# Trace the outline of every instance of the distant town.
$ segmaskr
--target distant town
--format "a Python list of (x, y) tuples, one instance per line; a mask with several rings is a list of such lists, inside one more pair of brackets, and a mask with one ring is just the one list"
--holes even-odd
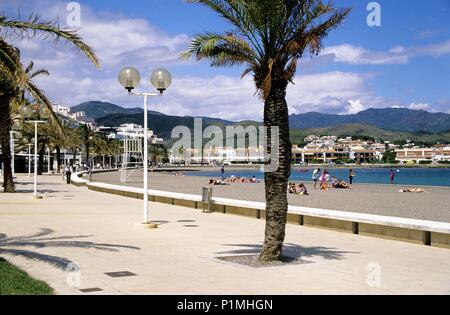
[[(403, 145), (395, 144), (389, 141), (377, 141), (356, 139), (358, 136), (341, 138), (331, 135), (324, 136), (318, 135), (310, 135), (304, 138), (304, 145), (292, 145), (292, 160), (295, 165), (308, 165), (325, 164), (330, 165), (365, 164), (431, 165), (444, 164), (450, 164), (450, 144), (438, 144), (428, 147), (420, 146), (409, 140)], [(122, 147), (123, 154), (114, 157), (114, 166), (124, 165), (126, 160), (128, 163), (141, 161), (142, 141), (144, 130), (142, 126), (132, 123), (110, 126), (97, 125), (94, 119), (88, 117), (84, 111), (73, 112), (69, 106), (54, 105), (53, 109), (64, 122), (75, 126), (86, 125), (96, 134), (104, 138), (119, 141)], [(181, 155), (166, 148), (165, 154), (160, 154), (152, 159), (156, 164), (188, 165), (249, 164), (259, 164), (264, 162), (264, 147), (249, 146), (245, 148), (225, 147), (218, 147), (204, 148), (203, 153), (199, 150), (186, 148)], [(66, 150), (60, 163), (64, 164), (81, 165), (87, 163), (83, 155)], [(25, 169), (31, 154), (25, 150), (15, 155), (17, 169)], [(155, 146), (164, 147), (168, 139), (163, 139), (150, 130), (148, 141)], [(48, 169), (53, 169), (57, 166), (55, 152), (48, 151), (46, 164), (51, 164)], [(96, 163), (100, 167), (108, 167), (102, 163)]]

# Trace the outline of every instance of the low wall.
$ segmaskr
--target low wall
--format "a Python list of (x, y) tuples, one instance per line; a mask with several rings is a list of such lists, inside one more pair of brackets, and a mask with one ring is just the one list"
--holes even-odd
[[(448, 223), (393, 217), (319, 209), (293, 206), (289, 206), (287, 219), (287, 223), (302, 226), (328, 229), (353, 234), (403, 241), (437, 247), (450, 248), (450, 224)], [(225, 214), (236, 215), (263, 220), (265, 219), (266, 203), (222, 198), (212, 198), (211, 211)], [(149, 190), (149, 197), (150, 201), (198, 209), (203, 209), (202, 196), (176, 193), (153, 190)], [(99, 192), (113, 194), (136, 199), (143, 199), (143, 189), (102, 183), (91, 183), (79, 177), (81, 174), (75, 174), (72, 183), (78, 186), (86, 186), (91, 190)]]

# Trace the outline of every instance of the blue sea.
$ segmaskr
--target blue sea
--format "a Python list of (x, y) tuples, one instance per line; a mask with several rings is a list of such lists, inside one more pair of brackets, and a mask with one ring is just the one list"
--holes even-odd
[[(424, 186), (445, 186), (450, 187), (450, 169), (426, 168), (402, 168), (395, 169), (396, 173), (395, 183), (401, 185)], [(356, 176), (354, 179), (354, 184), (390, 184), (390, 169), (377, 168), (375, 169), (359, 169), (354, 169)], [(258, 180), (264, 179), (264, 174), (257, 170), (238, 170), (226, 169), (225, 176), (228, 177), (232, 176), (251, 178), (255, 175)], [(312, 170), (305, 170), (294, 168), (290, 179), (291, 181), (304, 182), (312, 181)], [(348, 177), (349, 169), (328, 169), (330, 176), (336, 176), (337, 179), (342, 179), (348, 182)], [(216, 171), (206, 172), (194, 172), (186, 175), (203, 176), (213, 178), (221, 178), (220, 169)]]

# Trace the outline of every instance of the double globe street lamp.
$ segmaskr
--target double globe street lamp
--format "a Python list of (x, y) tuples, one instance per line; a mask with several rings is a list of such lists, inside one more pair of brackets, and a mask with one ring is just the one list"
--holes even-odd
[(169, 88), (172, 82), (171, 74), (166, 69), (158, 69), (152, 72), (150, 79), (151, 83), (159, 93), (134, 93), (132, 92), (139, 84), (141, 80), (141, 76), (138, 70), (132, 67), (126, 67), (121, 70), (119, 74), (119, 82), (128, 92), (132, 96), (144, 96), (144, 173), (143, 177), (144, 185), (144, 193), (143, 197), (144, 203), (144, 220), (143, 224), (151, 228), (156, 228), (157, 226), (149, 221), (148, 200), (148, 123), (148, 98), (155, 96), (162, 96), (165, 91)]

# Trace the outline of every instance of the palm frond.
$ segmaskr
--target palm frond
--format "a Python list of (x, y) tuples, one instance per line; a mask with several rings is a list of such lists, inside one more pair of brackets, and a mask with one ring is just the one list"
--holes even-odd
[(63, 30), (57, 23), (50, 21), (42, 21), (38, 14), (33, 14), (25, 21), (10, 19), (5, 15), (0, 15), (0, 36), (7, 37), (16, 35), (17, 36), (22, 36), (26, 38), (33, 38), (38, 37), (46, 40), (51, 39), (57, 41), (62, 39), (71, 44), (79, 51), (88, 57), (97, 68), (101, 67), (99, 61), (93, 49), (85, 43), (79, 35), (78, 35), (76, 30)]
[(188, 51), (187, 51), (182, 54), (182, 58), (187, 59), (194, 57), (198, 60), (207, 59), (211, 59), (212, 61), (211, 66), (230, 66), (239, 65), (244, 63), (255, 64), (257, 63), (258, 58), (246, 40), (238, 38), (235, 34), (229, 33), (223, 35), (214, 33), (198, 34), (191, 43)]
[(32, 80), (27, 80), (26, 86), (26, 90), (31, 94), (36, 101), (45, 106), (47, 110), (50, 115), (50, 119), (52, 123), (62, 135), (64, 134), (63, 127), (61, 123), (61, 122), (57, 116), (53, 111), (51, 102), (48, 99), (45, 95), (35, 84), (30, 81)]
[(264, 100), (269, 95), (272, 88), (273, 81), (283, 81), (291, 82), (296, 72), (298, 64), (298, 59), (303, 57), (306, 51), (314, 55), (322, 49), (322, 40), (333, 29), (342, 24), (350, 12), (348, 8), (336, 9), (332, 2), (326, 3), (320, 0), (185, 0), (191, 3), (198, 3), (209, 7), (230, 23), (235, 28), (231, 31), (224, 34), (210, 33), (196, 35), (189, 48), (182, 56), (186, 59), (194, 57), (199, 60), (204, 59), (210, 59), (212, 66), (230, 66), (246, 64), (247, 66), (241, 77), (253, 72), (256, 86)]

